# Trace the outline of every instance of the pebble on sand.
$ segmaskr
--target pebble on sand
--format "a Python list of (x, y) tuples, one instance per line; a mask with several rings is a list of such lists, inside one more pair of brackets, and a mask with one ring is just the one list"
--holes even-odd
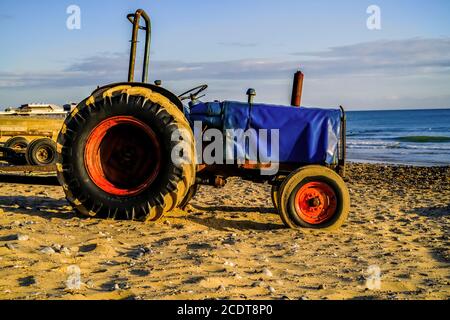
[(253, 287), (262, 287), (264, 286), (264, 282), (262, 281), (257, 281), (253, 283), (252, 286)]
[(222, 284), (217, 288), (217, 291), (226, 291), (226, 287)]
[(262, 273), (268, 277), (272, 277), (273, 275), (273, 274), (268, 268), (264, 268), (262, 271)]
[(56, 253), (54, 249), (51, 247), (45, 247), (41, 249), (40, 252), (46, 254), (54, 254)]
[(224, 264), (224, 266), (234, 267), (237, 265), (233, 262), (229, 261), (225, 261)]
[(10, 243), (6, 243), (5, 246), (6, 247), (11, 250), (14, 250), (18, 248), (14, 245), (15, 244)]
[(25, 241), (29, 240), (29, 236), (24, 234), (17, 234), (17, 236), (16, 236), (18, 241)]

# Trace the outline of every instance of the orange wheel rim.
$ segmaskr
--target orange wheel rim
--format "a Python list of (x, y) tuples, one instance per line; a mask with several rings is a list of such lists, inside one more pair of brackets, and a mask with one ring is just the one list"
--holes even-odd
[(327, 184), (323, 182), (311, 182), (302, 186), (298, 191), (295, 197), (295, 210), (300, 219), (310, 224), (315, 225), (321, 224), (330, 220), (335, 215), (337, 207), (337, 199), (334, 190)]
[(154, 181), (160, 172), (161, 162), (161, 150), (159, 142), (153, 130), (146, 124), (132, 117), (122, 116), (107, 119), (100, 123), (91, 133), (86, 143), (84, 153), (84, 163), (89, 176), (96, 186), (102, 190), (112, 195), (119, 196), (131, 196), (138, 195), (149, 187)]

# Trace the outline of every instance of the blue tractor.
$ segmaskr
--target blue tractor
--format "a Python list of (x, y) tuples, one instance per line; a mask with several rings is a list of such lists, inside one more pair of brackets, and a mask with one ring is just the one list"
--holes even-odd
[[(227, 178), (235, 176), (258, 183), (269, 183), (272, 187), (271, 195), (274, 206), (287, 227), (332, 230), (339, 228), (347, 220), (350, 204), (349, 193), (344, 181), (345, 171), (345, 114), (343, 108), (329, 109), (305, 108), (300, 106), (303, 77), (299, 71), (295, 76), (292, 107), (254, 103), (255, 90), (249, 89), (247, 102), (218, 101), (206, 102), (199, 101), (208, 86), (203, 85), (177, 95), (163, 88), (159, 80), (150, 85), (147, 80), (150, 48), (151, 22), (144, 10), (127, 16), (133, 26), (128, 81), (100, 87), (78, 105), (67, 118), (58, 137), (57, 148), (57, 175), (69, 202), (79, 213), (93, 217), (155, 221), (174, 208), (185, 208), (201, 184), (223, 188)], [(142, 82), (134, 82), (137, 37), (140, 29), (146, 31), (146, 35)], [(146, 25), (139, 24), (142, 17)]]

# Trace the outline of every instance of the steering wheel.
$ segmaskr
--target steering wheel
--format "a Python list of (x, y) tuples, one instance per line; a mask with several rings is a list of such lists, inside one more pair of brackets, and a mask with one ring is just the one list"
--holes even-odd
[(196, 100), (204, 96), (198, 96), (209, 87), (207, 86), (209, 85), (204, 84), (206, 85), (202, 85), (189, 90), (178, 96), (178, 98), (182, 101), (189, 99), (192, 101)]

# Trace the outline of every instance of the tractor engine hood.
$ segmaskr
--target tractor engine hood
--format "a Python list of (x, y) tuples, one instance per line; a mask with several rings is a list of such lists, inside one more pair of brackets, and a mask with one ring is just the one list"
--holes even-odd
[[(195, 121), (201, 121), (204, 127), (220, 129), (226, 136), (227, 129), (255, 129), (258, 134), (258, 148), (266, 148), (271, 151), (271, 141), (260, 143), (259, 133), (261, 129), (272, 130), (279, 130), (279, 157), (280, 163), (319, 164), (336, 164), (338, 160), (338, 147), (341, 129), (341, 109), (300, 108), (277, 105), (257, 104), (251, 104), (239, 102), (225, 101), (218, 102), (199, 103), (193, 106), (187, 116), (192, 126)], [(244, 150), (247, 155), (248, 146), (240, 145), (236, 142), (236, 148)]]

